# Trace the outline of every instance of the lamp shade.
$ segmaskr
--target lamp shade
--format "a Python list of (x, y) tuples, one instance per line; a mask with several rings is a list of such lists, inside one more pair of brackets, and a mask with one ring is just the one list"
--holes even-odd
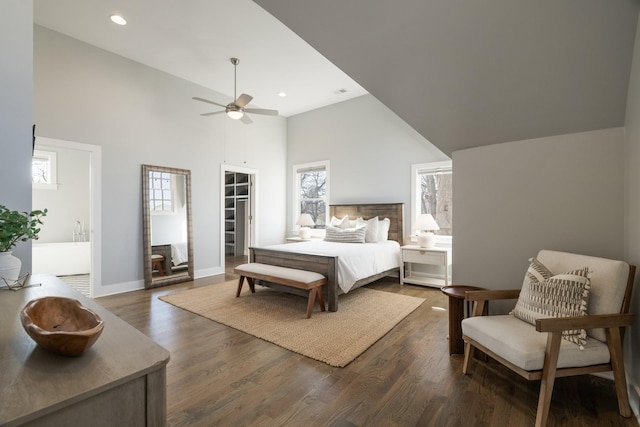
[(301, 214), (296, 223), (296, 225), (302, 226), (305, 227), (314, 226), (315, 224), (310, 214), (302, 213), (304, 214)]
[(414, 229), (422, 231), (435, 231), (439, 230), (439, 226), (431, 214), (421, 214), (417, 217)]

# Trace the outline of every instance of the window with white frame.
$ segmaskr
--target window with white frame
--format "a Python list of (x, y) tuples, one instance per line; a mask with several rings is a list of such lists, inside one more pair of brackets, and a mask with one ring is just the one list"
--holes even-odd
[(57, 189), (57, 153), (53, 151), (38, 150), (34, 150), (32, 158), (32, 184), (34, 189)]
[(150, 212), (153, 214), (167, 214), (175, 212), (174, 193), (174, 182), (171, 173), (156, 171), (149, 171), (149, 194)]
[(440, 228), (441, 230), (433, 232), (440, 236), (451, 236), (453, 232), (452, 223), (452, 161), (445, 161), (443, 162), (437, 162), (412, 165), (412, 213), (411, 222), (414, 223), (418, 215), (427, 213), (432, 215)]
[(294, 212), (293, 222), (295, 223), (301, 214), (305, 213), (310, 215), (316, 225), (311, 228), (325, 228), (327, 221), (329, 193), (329, 161), (323, 161), (311, 163), (294, 165), (293, 169), (294, 185)]

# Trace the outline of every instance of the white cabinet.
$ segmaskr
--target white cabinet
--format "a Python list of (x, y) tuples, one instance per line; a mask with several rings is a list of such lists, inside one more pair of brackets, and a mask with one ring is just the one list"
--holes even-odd
[[(442, 248), (438, 247), (432, 248), (425, 248), (415, 245), (406, 245), (401, 248), (401, 257), (400, 280), (401, 284), (407, 283), (427, 286), (440, 287), (450, 284), (449, 271), (452, 264), (452, 253), (451, 248)], [(442, 266), (444, 270), (444, 280), (425, 273), (414, 272), (412, 264), (431, 265)]]

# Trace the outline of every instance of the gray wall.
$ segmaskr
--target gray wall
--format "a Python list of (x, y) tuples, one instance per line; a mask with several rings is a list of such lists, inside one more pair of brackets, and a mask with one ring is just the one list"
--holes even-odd
[(48, 209), (47, 216), (43, 219), (45, 223), (39, 237), (38, 243), (65, 242), (73, 241), (73, 236), (77, 221), (84, 225), (85, 235), (85, 241), (90, 241), (90, 217), (90, 157), (88, 153), (76, 150), (38, 146), (36, 148), (57, 153), (57, 180), (58, 190), (38, 189), (33, 189), (33, 209)]
[[(627, 104), (625, 127), (625, 236), (625, 260), (640, 267), (640, 169), (637, 165), (640, 165), (640, 30), (636, 35), (636, 39)], [(625, 359), (628, 365), (627, 370), (631, 377), (637, 393), (632, 393), (632, 405), (636, 414), (640, 413), (637, 391), (640, 391), (640, 289), (638, 285), (640, 270), (636, 277), (636, 285), (632, 299), (631, 311), (636, 314), (634, 324), (627, 332), (625, 346)]]
[(454, 217), (455, 230), (453, 237), (455, 256), (453, 279), (455, 283), (485, 287), (507, 289), (520, 287), (529, 259), (541, 249), (551, 249), (614, 258), (623, 258), (623, 128), (606, 130), (514, 142), (458, 151), (453, 155)]
[[(0, 143), (0, 204), (17, 211), (31, 211), (31, 165), (32, 87), (33, 75), (32, 66), (33, 40), (32, 25), (33, 5), (31, 0), (3, 0), (0, 4), (0, 56), (3, 62), (0, 71)], [(22, 260), (22, 273), (31, 271), (31, 242), (18, 244), (13, 252)]]
[[(288, 190), (293, 188), (291, 178), (293, 165), (330, 159), (330, 203), (368, 203), (405, 202), (405, 235), (409, 233), (410, 209), (411, 164), (448, 160), (446, 156), (371, 95), (370, 94), (288, 118)], [(293, 230), (291, 207), (287, 211), (287, 230)], [(288, 207), (293, 202), (289, 196)]]
[(280, 243), (284, 234), (286, 163), (286, 118), (253, 116), (254, 123), (248, 126), (220, 115), (206, 118), (200, 116), (208, 107), (192, 100), (192, 95), (213, 99), (225, 99), (222, 95), (44, 28), (35, 25), (34, 68), (34, 117), (38, 127), (38, 135), (63, 140), (102, 146), (102, 272), (102, 289), (96, 289), (94, 295), (100, 295), (132, 289), (141, 286), (142, 277), (141, 163), (188, 169), (192, 170), (192, 189), (195, 269), (197, 277), (221, 273), (220, 234), (221, 189), (220, 172), (223, 163), (253, 168), (258, 171), (258, 203), (268, 203), (268, 208), (261, 208), (257, 219), (259, 243)]

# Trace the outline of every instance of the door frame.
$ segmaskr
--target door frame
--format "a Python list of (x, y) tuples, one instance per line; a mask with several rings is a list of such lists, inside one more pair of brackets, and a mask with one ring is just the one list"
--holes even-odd
[(95, 290), (101, 288), (102, 284), (101, 266), (102, 230), (101, 218), (102, 184), (102, 147), (97, 145), (62, 140), (40, 136), (36, 136), (35, 145), (35, 149), (58, 148), (88, 152), (89, 156), (90, 180), (89, 190), (90, 196), (90, 217), (91, 229), (89, 230), (90, 238), (90, 296), (95, 295)]
[(226, 172), (243, 173), (249, 176), (249, 222), (248, 233), (249, 231), (248, 247), (257, 246), (259, 242), (257, 231), (259, 218), (258, 213), (258, 170), (251, 168), (226, 164), (221, 164), (220, 185), (220, 265), (224, 271), (225, 265), (225, 176)]

